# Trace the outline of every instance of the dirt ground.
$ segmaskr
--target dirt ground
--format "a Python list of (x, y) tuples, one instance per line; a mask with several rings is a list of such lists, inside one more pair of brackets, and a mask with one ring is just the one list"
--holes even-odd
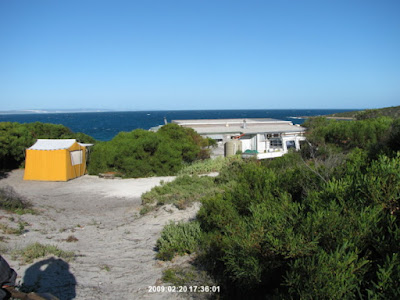
[[(176, 299), (182, 296), (176, 293), (149, 293), (149, 287), (160, 283), (162, 271), (168, 264), (156, 260), (154, 247), (164, 225), (171, 220), (188, 220), (194, 217), (198, 209), (198, 205), (183, 211), (168, 206), (144, 216), (139, 215), (142, 194), (163, 181), (171, 181), (175, 177), (157, 177), (141, 179), (104, 179), (88, 175), (66, 182), (40, 182), (23, 180), (23, 170), (16, 170), (9, 173), (7, 177), (0, 180), (0, 187), (8, 185), (13, 187), (15, 191), (29, 199), (40, 213), (36, 215), (27, 214), (20, 216), (0, 211), (0, 223), (16, 227), (19, 221), (28, 223), (23, 235), (0, 234), (7, 238), (2, 244), (10, 250), (20, 249), (29, 244), (36, 242), (47, 245), (55, 245), (64, 251), (72, 251), (77, 255), (74, 261), (66, 262), (61, 259), (48, 257), (36, 260), (32, 263), (27, 265), (11, 258), (10, 251), (3, 255), (12, 267), (18, 272), (18, 282), (39, 287), (41, 292), (49, 292), (62, 299)], [(77, 242), (66, 242), (69, 235), (77, 238)]]

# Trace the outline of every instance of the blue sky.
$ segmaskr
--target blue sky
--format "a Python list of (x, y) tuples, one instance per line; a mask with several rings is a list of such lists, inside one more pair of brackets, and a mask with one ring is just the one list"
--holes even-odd
[(178, 1), (172, 0), (114, 1), (88, 0), (0, 0), (0, 110), (27, 109), (58, 109), (91, 108), (125, 110), (229, 109), (344, 108), (373, 108), (400, 105), (400, 0), (338, 0), (266, 0), (260, 1), (190, 0)]

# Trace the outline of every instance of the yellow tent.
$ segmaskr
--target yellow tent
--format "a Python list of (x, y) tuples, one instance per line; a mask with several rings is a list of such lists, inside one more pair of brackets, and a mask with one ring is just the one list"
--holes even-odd
[(66, 181), (84, 175), (86, 172), (86, 147), (93, 145), (91, 144), (83, 144), (79, 143), (74, 139), (38, 139), (36, 143), (26, 150), (25, 169), (24, 180), (57, 181)]

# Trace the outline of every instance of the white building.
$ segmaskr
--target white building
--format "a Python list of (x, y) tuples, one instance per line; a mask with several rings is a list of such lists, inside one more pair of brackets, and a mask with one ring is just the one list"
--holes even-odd
[(292, 148), (296, 150), (300, 150), (300, 142), (305, 140), (304, 134), (305, 128), (293, 124), (292, 122), (273, 119), (198, 119), (196, 120), (174, 120), (171, 122), (184, 127), (189, 127), (198, 132), (201, 136), (211, 138), (217, 141), (219, 146), (214, 152), (214, 156), (223, 155), (224, 151), (224, 144), (228, 152), (225, 149), (225, 155), (236, 154), (228, 151), (242, 150), (242, 157), (252, 157), (256, 156), (257, 159), (262, 159), (278, 157), (284, 155), (288, 150)]

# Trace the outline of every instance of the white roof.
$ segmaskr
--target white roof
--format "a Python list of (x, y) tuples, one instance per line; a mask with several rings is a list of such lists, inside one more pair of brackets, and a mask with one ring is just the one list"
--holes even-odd
[(255, 118), (251, 119), (246, 118), (244, 119), (216, 119), (200, 120), (202, 119), (194, 120), (174, 120), (172, 122), (182, 126), (191, 128), (201, 135), (224, 134), (244, 134), (267, 133), (301, 133), (305, 131), (305, 128), (295, 125), (291, 121), (263, 118), (265, 119), (259, 119)]
[(84, 143), (80, 143), (78, 142), (79, 145), (85, 147), (93, 146), (95, 144)]
[(305, 131), (305, 128), (299, 126), (286, 124), (270, 124), (272, 125), (247, 126), (245, 129), (241, 126), (233, 126), (231, 125), (227, 127), (225, 126), (216, 126), (204, 127), (186, 126), (192, 128), (198, 133), (202, 135), (213, 134), (237, 134), (235, 133), (244, 134), (267, 133), (300, 133)]
[(71, 147), (77, 141), (74, 139), (38, 139), (35, 144), (28, 148), (30, 150), (56, 150), (67, 149)]
[(275, 124), (292, 124), (292, 121), (287, 121), (269, 118), (237, 118), (235, 119), (202, 119), (180, 120), (172, 120), (172, 124), (173, 123), (183, 126), (207, 126), (211, 125), (215, 126), (222, 125), (241, 125), (244, 121), (248, 124), (256, 125)]

